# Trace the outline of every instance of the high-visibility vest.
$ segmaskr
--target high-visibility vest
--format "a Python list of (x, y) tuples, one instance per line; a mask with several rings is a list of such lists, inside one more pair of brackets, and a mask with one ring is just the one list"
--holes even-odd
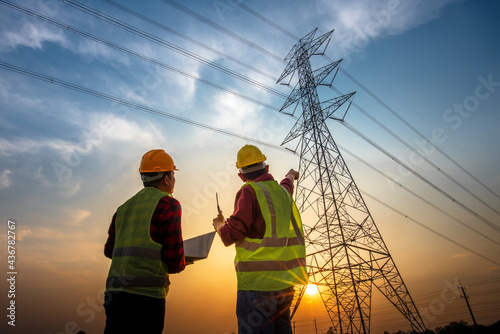
[(152, 187), (145, 187), (121, 206), (117, 211), (115, 222), (115, 243), (112, 256), (112, 260), (106, 284), (106, 291), (121, 291), (158, 298), (165, 298), (168, 292), (169, 278), (167, 265), (162, 260), (161, 253), (162, 245), (152, 240), (150, 233), (150, 227), (151, 219), (157, 205), (161, 198), (171, 195)]
[(249, 182), (243, 186), (250, 185), (254, 189), (266, 226), (265, 234), (262, 239), (244, 238), (236, 243), (235, 267), (237, 276), (238, 290), (267, 291), (276, 291), (285, 289), (296, 284), (307, 284), (306, 255), (302, 224), (299, 212), (289, 192), (275, 181), (266, 181), (264, 182)]

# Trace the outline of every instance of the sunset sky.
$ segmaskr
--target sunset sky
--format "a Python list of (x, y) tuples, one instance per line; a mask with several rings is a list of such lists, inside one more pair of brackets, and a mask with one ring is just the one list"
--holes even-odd
[[(464, 285), (477, 323), (488, 325), (500, 320), (500, 131), (500, 42), (500, 2), (483, 0), (438, 0), (208, 1), (103, 1), (79, 1), (21, 0), (14, 5), (0, 0), (0, 233), (2, 333), (101, 333), (104, 327), (103, 290), (110, 262), (102, 253), (110, 221), (118, 206), (142, 188), (137, 168), (144, 152), (161, 147), (172, 155), (179, 170), (174, 195), (183, 207), (183, 235), (185, 239), (212, 231), (212, 218), (216, 216), (215, 192), (226, 217), (232, 212), (234, 196), (241, 184), (234, 165), (238, 148), (249, 143), (259, 146), (267, 157), (271, 173), (280, 181), (290, 168), (298, 169), (299, 157), (280, 145), (297, 119), (278, 112), (291, 88), (275, 83), (287, 64), (284, 59), (297, 40), (317, 27), (319, 35), (335, 28), (324, 57), (317, 55), (312, 60), (313, 68), (344, 58), (332, 89), (321, 88), (320, 99), (327, 100), (344, 93), (357, 91), (344, 123), (329, 120), (328, 125), (418, 309), (429, 329), (462, 320), (473, 323), (457, 285)], [(233, 265), (234, 247), (224, 247), (217, 236), (208, 258), (171, 277), (172, 284), (167, 300), (165, 333), (195, 333), (228, 334), (236, 332), (236, 278)], [(326, 332), (330, 324), (319, 294), (305, 296), (294, 320), (297, 333), (307, 333)], [(371, 333), (409, 329), (409, 325), (378, 291), (373, 291)], [(8, 290), (7, 235), (9, 219), (16, 223), (16, 327), (7, 325)], [(415, 170), (413, 175), (395, 162), (400, 160)], [(98, 10), (92, 16), (82, 8)]]

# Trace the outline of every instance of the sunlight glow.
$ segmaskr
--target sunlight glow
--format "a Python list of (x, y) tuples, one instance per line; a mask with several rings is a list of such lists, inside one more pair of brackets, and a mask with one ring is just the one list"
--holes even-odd
[(316, 284), (309, 283), (306, 288), (306, 293), (310, 295), (314, 295), (314, 294), (318, 293), (318, 288)]

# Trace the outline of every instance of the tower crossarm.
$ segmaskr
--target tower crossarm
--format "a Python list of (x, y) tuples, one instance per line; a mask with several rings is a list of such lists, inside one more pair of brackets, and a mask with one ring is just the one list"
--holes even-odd
[(291, 50), (286, 57), (284, 61), (289, 61), (284, 70), (277, 81), (278, 84), (287, 77), (297, 69), (303, 65), (303, 61), (313, 55), (330, 36), (334, 30), (332, 30), (314, 39), (314, 37), (318, 29), (316, 28), (301, 39), (299, 41)]
[[(322, 67), (314, 71), (313, 70), (313, 74), (315, 81), (316, 86), (321, 85), (331, 86), (334, 80), (339, 69), (339, 65), (342, 61), (342, 59), (339, 60), (334, 62), (333, 62)], [(335, 74), (330, 81), (329, 85), (324, 83), (323, 82), (333, 70), (335, 70), (336, 68)]]

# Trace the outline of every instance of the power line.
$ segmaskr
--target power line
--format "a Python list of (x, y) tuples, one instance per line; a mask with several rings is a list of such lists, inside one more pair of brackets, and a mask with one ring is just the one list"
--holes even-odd
[[(88, 37), (94, 40), (119, 50), (130, 54), (143, 59), (144, 60), (152, 62), (167, 69), (175, 71), (181, 74), (189, 76), (194, 79), (217, 88), (222, 89), (222, 87), (193, 76), (191, 76), (184, 72), (179, 70), (160, 62), (154, 61), (152, 59), (142, 56), (139, 54), (130, 50), (120, 47), (115, 44), (96, 37), (94, 36), (51, 19), (40, 15), (26, 9), (19, 6), (15, 7), (15, 5), (5, 1), (1, 1), (4, 3), (24, 12), (37, 17), (45, 19), (51, 23), (59, 26), (79, 34), (85, 37)], [(226, 91), (244, 98), (249, 99), (253, 102), (263, 104), (254, 99), (251, 99), (242, 95), (229, 90), (224, 89)], [(267, 107), (273, 108), (268, 105), (264, 105)], [(114, 22), (121, 22), (117, 21), (111, 20)], [(113, 3), (108, 0), (107, 2)], [(99, 17), (103, 17), (101, 14)], [(105, 16), (109, 18), (109, 16)], [(78, 4), (77, 2), (74, 3)]]
[(367, 88), (357, 80), (345, 70), (341, 68), (340, 71), (356, 84), (363, 90), (373, 98), (387, 110), (396, 117), (402, 122), (427, 143), (428, 143), (433, 147), (440, 153), (445, 157), (450, 160), (453, 164), (465, 173), (475, 181), (482, 186), (499, 199), (500, 199), (499, 195), (489, 187), (468, 171), (460, 164), (454, 159), (441, 149), (429, 139), (402, 117), (393, 109), (385, 103)]
[(160, 61), (124, 47), (81, 30), (51, 18), (40, 14), (29, 9), (7, 1), (0, 0), (1, 3), (21, 12), (32, 16), (66, 30), (77, 34), (83, 37), (117, 50), (170, 71), (171, 71), (217, 89), (244, 99), (272, 110), (279, 111), (276, 107), (262, 102), (254, 98), (242, 94), (227, 88), (184, 71)]
[(347, 121), (342, 123), (350, 130), (357, 135), (398, 164), (402, 166), (419, 179), (441, 194), (455, 203), (477, 218), (490, 227), (500, 233), (500, 227), (495, 224), (473, 210), (466, 205), (455, 198), (442, 189), (437, 186), (424, 177), (402, 161), (392, 155), (387, 151), (356, 129), (351, 125)]
[(139, 18), (168, 32), (173, 34), (201, 47), (214, 53), (224, 58), (234, 62), (242, 66), (252, 70), (265, 76), (271, 79), (276, 80), (276, 78), (269, 74), (255, 67), (241, 61), (233, 57), (210, 46), (188, 36), (164, 24), (152, 19), (133, 10), (123, 5), (118, 3), (111, 0), (102, 0), (105, 2), (130, 14)]
[(209, 19), (191, 10), (175, 1), (171, 0), (161, 0), (165, 3), (179, 10), (205, 24), (227, 35), (234, 39), (239, 41), (244, 44), (281, 63), (285, 63), (282, 57), (271, 52), (252, 42), (229, 30)]
[[(2, 3), (6, 4), (12, 7), (34, 16), (45, 19), (51, 23), (61, 27), (68, 30), (78, 33), (83, 36), (91, 38), (106, 45), (110, 46), (133, 55), (137, 57), (143, 58), (145, 60), (150, 61), (152, 60), (145, 57), (140, 57), (140, 55), (130, 50), (124, 48), (120, 48), (115, 44), (96, 37), (87, 33), (83, 32), (68, 25), (63, 24), (57, 21), (40, 15), (21, 7), (6, 1), (2, 1)], [(186, 76), (188, 74), (176, 69), (172, 69)], [(206, 81), (198, 78), (190, 77), (195, 79), (200, 80), (205, 83), (207, 83)], [(51, 83), (61, 84), (56, 81), (52, 79)], [(171, 69), (171, 67), (165, 64), (161, 64), (165, 67)], [(251, 100), (254, 102), (259, 103), (257, 100)], [(157, 61), (155, 65), (161, 65)], [(245, 97), (239, 94), (240, 97)], [(209, 82), (208, 82), (208, 84), (214, 84)], [(248, 140), (250, 138), (244, 138)]]
[(269, 143), (248, 137), (232, 132), (205, 124), (172, 114), (153, 108), (137, 103), (126, 100), (107, 94), (68, 82), (64, 81), (20, 67), (0, 61), (0, 67), (17, 73), (70, 89), (76, 91), (116, 103), (163, 117), (169, 118), (176, 121), (232, 137), (253, 142), (258, 144), (288, 152), (286, 149)]
[(237, 2), (237, 6), (238, 6), (262, 21), (278, 30), (289, 37), (297, 41), (300, 39), (299, 37), (290, 32), (286, 29), (267, 18), (256, 11), (247, 6), (241, 1)]
[[(450, 175), (443, 169), (438, 166), (421, 153), (415, 149), (393, 131), (386, 126), (381, 122), (371, 115), (365, 110), (353, 101), (352, 105), (356, 107), (359, 111), (380, 127), (412, 152), (419, 156), (423, 160), (427, 163), (437, 171), (443, 175), (464, 191), (473, 197), (481, 203), (493, 211), (497, 214), (500, 215), (499, 211), (487, 203), (476, 195)], [(338, 89), (331, 87), (336, 93), (342, 94)]]
[(484, 256), (477, 252), (450, 238), (445, 235), (434, 230), (422, 223), (402, 212), (384, 202), (380, 201), (377, 197), (367, 193), (363, 190), (363, 194), (367, 196), (390, 209), (399, 214), (405, 218), (426, 229), (436, 234), (442, 238), (454, 244), (459, 247), (464, 249), (496, 265), (500, 265), (496, 261)]
[[(404, 124), (433, 147), (440, 153), (452, 162), (456, 166), (474, 180), (490, 192), (500, 199), (499, 195), (469, 172), (455, 160), (436, 145), (407, 121), (360, 82), (351, 75), (344, 69), (340, 67), (340, 71), (345, 75), (392, 114), (395, 116)], [(500, 215), (500, 212), (473, 193), (466, 187), (461, 184), (442, 169), (425, 157), (413, 149), (413, 147), (407, 143), (393, 132), (358, 106), (358, 109), (361, 111), (373, 121), (394, 137), (408, 148), (417, 154), (438, 171), (444, 175), (463, 190), (475, 198), (494, 212)], [(282, 32), (293, 39), (298, 40), (298, 37), (290, 33), (284, 28), (278, 25), (255, 11), (244, 4), (240, 4), (239, 7), (258, 18), (269, 25)], [(324, 57), (330, 62), (334, 61), (324, 54)]]
[[(212, 27), (259, 51), (268, 56), (281, 62), (283, 62), (282, 58), (272, 53), (234, 33), (203, 16), (172, 0), (162, 0), (162, 1)], [(497, 226), (475, 212), (440, 189), (434, 186), (431, 182), (424, 178), (419, 173), (419, 177), (427, 183), (450, 199), (466, 209), (469, 212), (493, 228), (498, 230)], [(353, 77), (349, 75), (345, 70), (342, 70), (343, 73), (347, 74), (350, 79), (361, 87), (362, 89), (366, 91), (380, 103), (390, 111), (397, 113), (372, 93), (363, 85)], [(252, 10), (248, 6), (242, 5), (240, 7), (246, 10), (255, 16), (283, 32), (285, 29), (275, 24), (271, 24), (272, 21), (267, 19), (263, 16)], [(484, 204), (496, 212), (499, 213), (499, 212), (477, 197), (476, 195), (472, 194), (472, 195)], [(402, 121), (413, 130), (419, 131), (413, 127), (405, 120), (401, 118)], [(442, 170), (427, 159), (425, 160), (429, 162), (439, 170)], [(466, 188), (459, 184), (461, 188), (470, 193)], [(455, 183), (459, 182), (450, 177)], [(296, 39), (298, 38), (295, 36), (288, 36)], [(396, 158), (392, 157), (392, 161)], [(378, 125), (381, 125), (379, 121)]]
[[(249, 138), (241, 136), (238, 136), (238, 138), (252, 141), (256, 142), (255, 141)], [(55, 84), (57, 85), (61, 85), (59, 81), (59, 84), (55, 78), (55, 82), (51, 81), (50, 82)], [(277, 149), (279, 148), (278, 146), (268, 145), (266, 146), (272, 147)], [(197, 126), (199, 125), (191, 124), (189, 125)], [(169, 116), (165, 116), (159, 115), (163, 117), (167, 117)], [(42, 80), (46, 81), (45, 78)], [(71, 89), (73, 89), (74, 88), (69, 88)], [(435, 233), (434, 230), (433, 233)], [(478, 255), (475, 253), (474, 253), (474, 254)], [(144, 60), (146, 60), (145, 58)], [(25, 73), (24, 75), (26, 75)], [(70, 87), (66, 87), (68, 88)], [(216, 132), (218, 132), (217, 130)]]
[(283, 98), (288, 96), (276, 90), (259, 82), (234, 71), (201, 56), (168, 42), (163, 39), (138, 28), (99, 11), (91, 7), (72, 0), (66, 0), (63, 2), (70, 6), (81, 11), (129, 32), (154, 43), (201, 63), (250, 84), (255, 87), (262, 89), (270, 93)]
[[(100, 13), (95, 15), (96, 11), (89, 7), (81, 4), (75, 1), (66, 1), (72, 6), (76, 6), (77, 9), (83, 8), (84, 12), (89, 13), (108, 22), (110, 22), (116, 25), (116, 24), (120, 27), (127, 27), (126, 29), (133, 32), (140, 32), (141, 37), (143, 35), (142, 31), (135, 28), (111, 17), (111, 16)], [(434, 167), (450, 179), (456, 184), (460, 186), (464, 190), (473, 196), (491, 209), (495, 211), (496, 213), (500, 214), (499, 212), (490, 206), (475, 195), (453, 178), (446, 173), (441, 169), (426, 158), (420, 155), (423, 159)], [(369, 116), (371, 120), (377, 123), (377, 124), (397, 138), (407, 146), (411, 149), (411, 147), (407, 144), (399, 137), (382, 124), (372, 117), (359, 107), (357, 108), (364, 112), (364, 114)], [(168, 1), (169, 3), (176, 4), (176, 8), (184, 8), (183, 6), (178, 4), (173, 1)], [(477, 213), (467, 208), (469, 212), (477, 216), (479, 216)], [(456, 200), (451, 197), (452, 196), (447, 196), (455, 202)], [(427, 184), (431, 183), (425, 179)], [(485, 218), (481, 218), (481, 220), (485, 221)], [(190, 13), (195, 13), (191, 11), (187, 11)], [(257, 101), (252, 99), (255, 103)], [(152, 36), (149, 33), (148, 36)], [(110, 2), (109, 0), (106, 2)]]
[(468, 225), (464, 222), (454, 217), (448, 213), (438, 206), (423, 197), (419, 195), (415, 192), (401, 184), (393, 178), (385, 174), (374, 166), (365, 160), (349, 151), (341, 145), (337, 144), (338, 147), (345, 151), (349, 154), (354, 157), (365, 165), (396, 184), (398, 186), (405, 190), (425, 203), (430, 206), (444, 214), (475, 233), (494, 243), (500, 247), (500, 243), (492, 239), (479, 231)]
[[(445, 157), (461, 170), (496, 197), (500, 200), (500, 195), (499, 195), (475, 176), (467, 170), (453, 158), (441, 149), (433, 142), (407, 121), (388, 105), (377, 96), (369, 89), (350, 74), (345, 69), (340, 68), (341, 72), (387, 110), (409, 128), (427, 143), (428, 143), (441, 154)], [(238, 6), (252, 15), (293, 39), (297, 41), (299, 38), (284, 28), (242, 3), (239, 3)], [(500, 215), (500, 212), (495, 209), (473, 194), (466, 188), (460, 184), (461, 188), (466, 191), (496, 213)], [(334, 61), (326, 55), (323, 56), (330, 62)]]
[[(282, 151), (291, 153), (291, 151), (280, 146), (241, 135), (225, 130), (175, 115), (153, 108), (137, 103), (133, 102), (94, 90), (68, 82), (24, 68), (0, 61), (0, 68), (56, 85), (82, 93), (106, 100), (142, 111), (157, 115), (158, 116), (168, 118), (186, 124), (207, 130), (261, 145)], [(480, 257), (496, 264), (496, 262), (474, 251), (430, 228), (410, 217), (401, 213), (403, 215), (411, 221), (423, 227), (429, 231)], [(373, 197), (367, 194), (378, 202), (390, 208), (390, 206), (380, 200)], [(398, 212), (395, 208), (394, 211)], [(296, 155), (293, 151), (292, 153)]]

